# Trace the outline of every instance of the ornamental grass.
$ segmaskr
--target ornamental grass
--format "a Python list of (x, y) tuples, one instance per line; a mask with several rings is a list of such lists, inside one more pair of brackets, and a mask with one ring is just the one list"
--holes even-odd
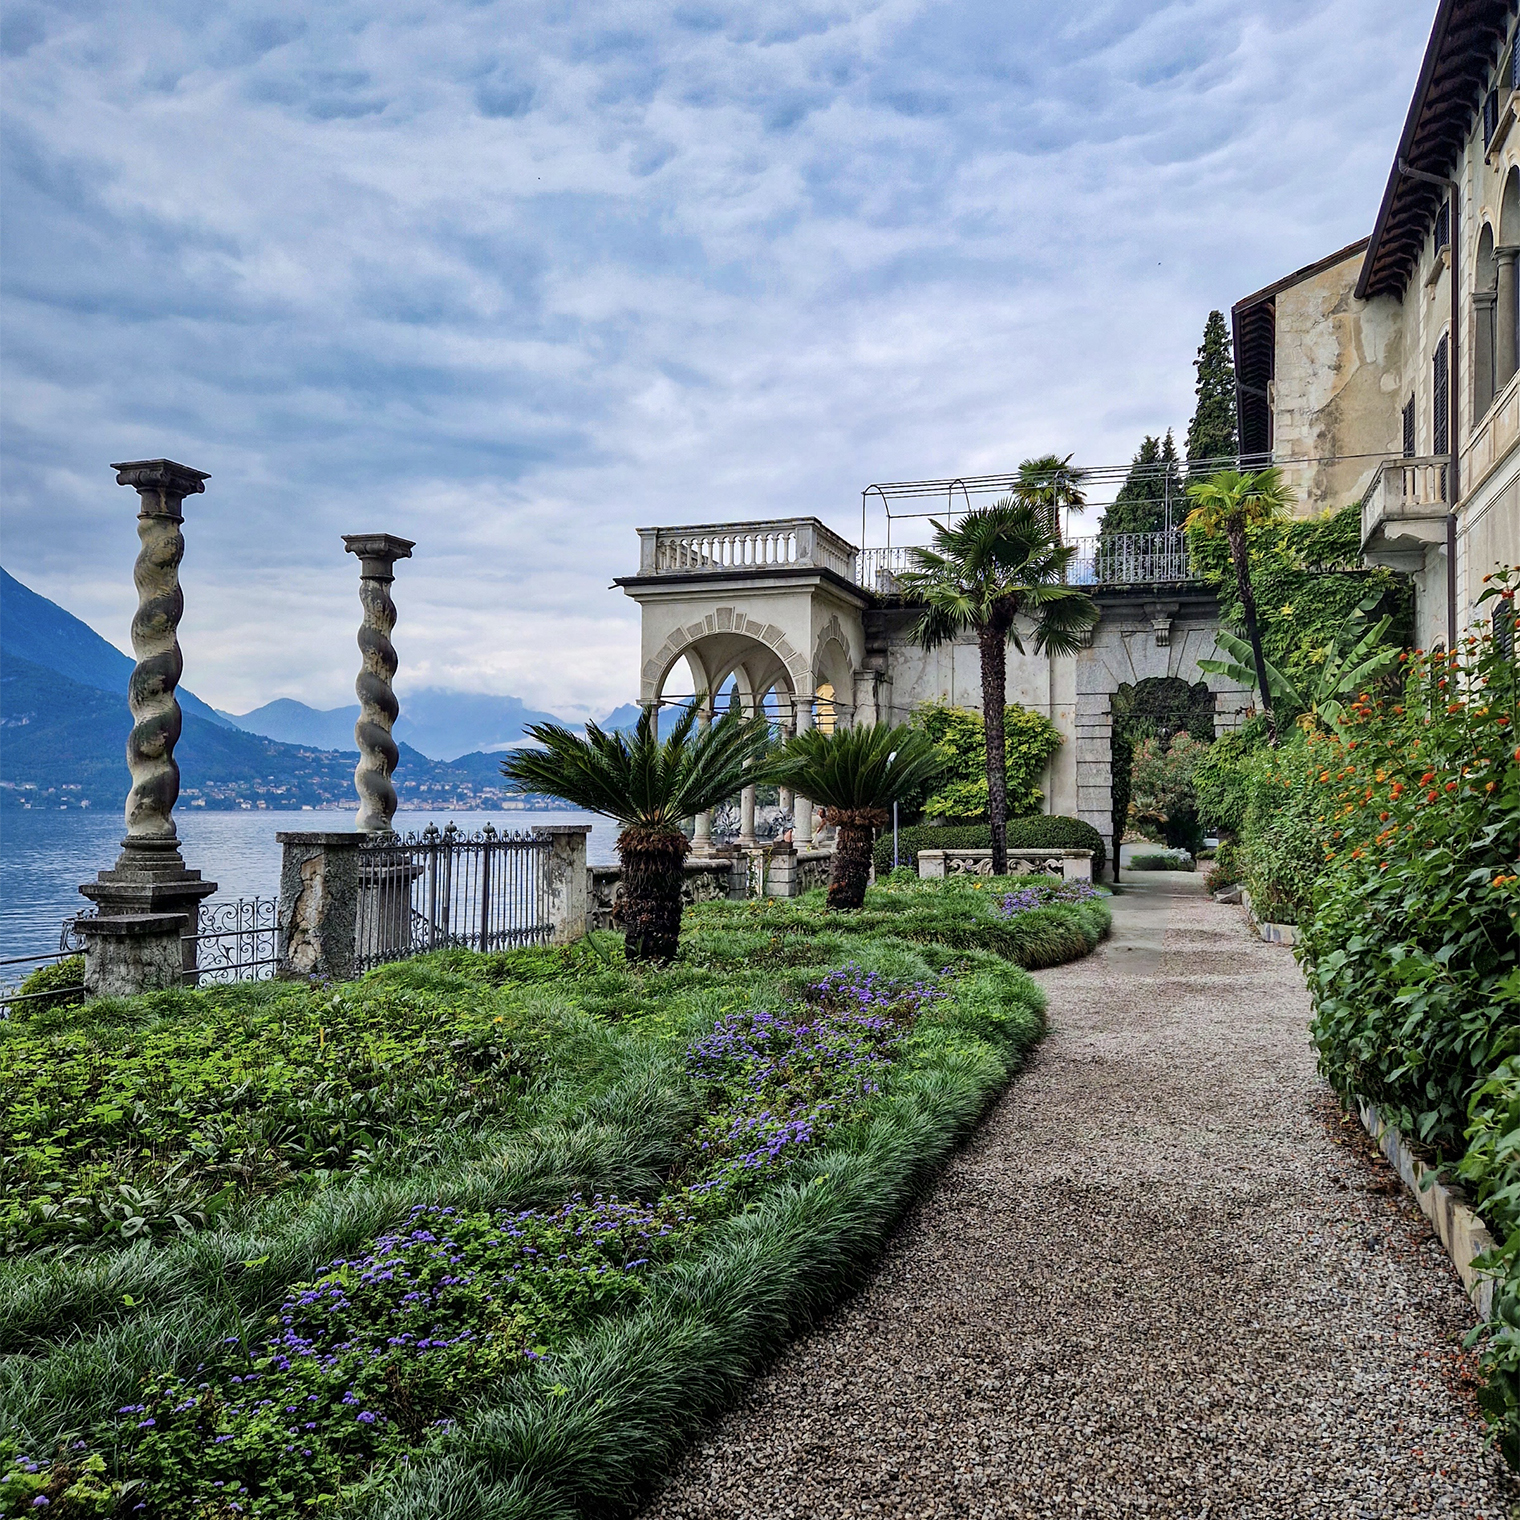
[[(767, 1355), (851, 1288), (907, 1205), (1040, 1038), (1043, 997), (1000, 948), (1009, 927), (988, 893), (891, 884), (872, 890), (862, 911), (784, 925), (738, 904), (689, 914), (681, 956), (668, 968), (624, 964), (605, 935), (567, 949), (425, 956), (336, 989), (248, 986), (164, 994), (15, 1022), (0, 1046), (13, 1074), (55, 1073), (18, 1090), (5, 1152), (14, 1185), (31, 1189), (0, 1265), (0, 1496), (7, 1512), (160, 1517), (618, 1514), (635, 1507), (706, 1416), (729, 1403)], [(134, 1232), (97, 1223), (116, 1167), (162, 1192), (180, 1177), (226, 1191), (214, 1207), (154, 1217)], [(1104, 928), (1102, 903), (1050, 903), (1020, 917), (1069, 923), (1065, 943), (1080, 955)], [(955, 946), (928, 937), (930, 923), (962, 936)], [(36, 1200), (85, 1200), (52, 1216)]]

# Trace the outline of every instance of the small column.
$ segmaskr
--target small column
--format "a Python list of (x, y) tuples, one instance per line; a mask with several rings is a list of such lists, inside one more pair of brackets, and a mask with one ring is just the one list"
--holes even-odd
[[(139, 605), (130, 627), (136, 666), (129, 681), (128, 702), (134, 723), (125, 750), (131, 785), (125, 808), (126, 834), (115, 866), (78, 890), (98, 905), (101, 917), (181, 915), (191, 926), (198, 923), (200, 902), (218, 888), (184, 866), (173, 816), (181, 778), (173, 755), (181, 730), (181, 711), (175, 695), (183, 664), (176, 632), (184, 609), (178, 571), (184, 552), (182, 507), (185, 496), (203, 493), (207, 474), (165, 458), (114, 463), (118, 484), (134, 488), (139, 495), (138, 532), (141, 547), (133, 570)], [(196, 966), (195, 942), (188, 938), (182, 949), (182, 970), (192, 974)]]
[(290, 979), (323, 978), (338, 982), (354, 977), (360, 893), (360, 849), (365, 836), (355, 833), (329, 832), (278, 832), (275, 839), (283, 848), (278, 909), (277, 976)]
[(1474, 348), (1474, 419), (1481, 419), (1490, 407), (1497, 390), (1494, 381), (1496, 356), (1496, 336), (1495, 319), (1497, 296), (1495, 291), (1474, 291), (1472, 298), (1475, 335)]
[(740, 795), (740, 829), (737, 844), (742, 849), (752, 848), (756, 843), (755, 828), (756, 787), (752, 784), (744, 786)]
[(1517, 366), (1517, 290), (1516, 261), (1520, 246), (1506, 245), (1495, 249), (1497, 268), (1497, 292), (1495, 312), (1495, 346), (1494, 379), (1495, 394), (1502, 389), (1515, 374)]
[[(708, 810), (697, 814), (694, 820), (694, 835), (690, 854), (696, 857), (709, 857), (714, 853), (712, 841), (712, 812)], [(712, 712), (710, 708), (705, 708), (698, 713), (697, 726), (699, 738), (704, 737), (709, 733), (712, 722)]]
[(400, 755), (390, 733), (400, 708), (391, 689), (398, 662), (390, 637), (398, 617), (389, 589), (394, 580), (394, 561), (410, 556), (415, 543), (389, 534), (344, 535), (345, 550), (361, 558), (360, 597), (364, 617), (357, 637), (363, 663), (355, 687), (362, 709), (354, 731), (361, 757), (354, 776), (360, 803), (356, 826), (362, 834), (390, 834), (397, 801), (391, 778)]
[(76, 929), (85, 941), (85, 988), (87, 1001), (102, 997), (127, 996), (179, 987), (189, 979), (184, 966), (182, 945), (190, 920), (182, 913), (116, 914), (76, 920)]
[(543, 863), (543, 883), (548, 917), (552, 927), (552, 944), (568, 944), (585, 936), (588, 928), (589, 894), (588, 890), (587, 845), (591, 825), (553, 825), (534, 828), (534, 837), (550, 839), (551, 847)]
[[(798, 850), (812, 849), (813, 825), (812, 803), (806, 798), (797, 794), (794, 804), (794, 844)], [(795, 721), (797, 733), (805, 732), (813, 728), (813, 696), (809, 693), (798, 695)]]

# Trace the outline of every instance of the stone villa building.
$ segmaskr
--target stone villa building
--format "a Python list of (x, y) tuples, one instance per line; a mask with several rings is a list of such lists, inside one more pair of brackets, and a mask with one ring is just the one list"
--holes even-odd
[(1513, 0), (1441, 0), (1372, 234), (1238, 301), (1233, 309), (1240, 450), (1284, 466), (1307, 516), (1360, 501), (1366, 559), (1411, 573), (1415, 581), (1419, 643), (1446, 643), (1472, 622), (1483, 575), (1498, 564), (1520, 562), (1520, 377), (1517, 371), (1517, 259), (1520, 255), (1520, 65)]
[[(1307, 516), (1360, 502), (1365, 557), (1414, 576), (1420, 641), (1430, 647), (1471, 623), (1483, 573), (1498, 563), (1520, 561), (1520, 354), (1517, 264), (1520, 248), (1520, 58), (1514, 45), (1515, 0), (1442, 0), (1372, 234), (1237, 302), (1233, 310), (1240, 448), (1245, 459), (1282, 465)], [(924, 701), (981, 707), (979, 660), (973, 640), (925, 652), (909, 636), (915, 612), (894, 593), (905, 550), (855, 547), (813, 517), (642, 529), (639, 571), (617, 582), (642, 607), (641, 703), (660, 703), (683, 660), (696, 690), (719, 692), (732, 680), (745, 707), (767, 709), (783, 726), (904, 720)], [(1218, 610), (1211, 592), (1189, 578), (1180, 534), (1175, 531), (1082, 542), (1076, 580), (1090, 587), (1102, 614), (1089, 646), (1070, 658), (1008, 652), (1008, 698), (1053, 720), (1064, 740), (1044, 779), (1047, 811), (1081, 818), (1112, 836), (1111, 740), (1116, 703), (1159, 681), (1212, 708), (1216, 733), (1237, 725), (1252, 697), (1197, 665), (1214, 654)], [(919, 496), (1000, 489), (1007, 476), (970, 482), (919, 482), (897, 489)], [(810, 807), (797, 799), (796, 842), (813, 839)], [(698, 819), (697, 852), (707, 848), (711, 821)], [(753, 797), (742, 812), (741, 839), (753, 829)]]

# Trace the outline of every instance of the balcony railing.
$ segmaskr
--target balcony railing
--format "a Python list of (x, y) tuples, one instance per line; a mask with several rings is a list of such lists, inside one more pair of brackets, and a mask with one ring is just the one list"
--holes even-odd
[(1364, 550), (1374, 555), (1405, 540), (1413, 544), (1441, 542), (1445, 536), (1444, 520), (1448, 511), (1449, 455), (1387, 458), (1379, 465), (1361, 501), (1361, 530)]
[[(767, 570), (826, 569), (880, 596), (897, 594), (900, 573), (912, 566), (907, 546), (858, 550), (813, 518), (640, 530), (641, 576), (719, 574)], [(1075, 585), (1141, 585), (1189, 580), (1184, 534), (1178, 529), (1165, 532), (1119, 534), (1077, 539), (1067, 579)]]
[(851, 581), (856, 577), (856, 549), (813, 517), (763, 521), (640, 529), (641, 549), (640, 575), (724, 573), (773, 569), (825, 569)]

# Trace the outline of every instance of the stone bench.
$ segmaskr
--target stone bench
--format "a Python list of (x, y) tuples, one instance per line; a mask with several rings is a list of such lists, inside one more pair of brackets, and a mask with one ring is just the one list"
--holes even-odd
[[(1092, 851), (1084, 849), (1041, 849), (1020, 848), (1007, 850), (1008, 875), (1050, 874), (1069, 880), (1092, 881)], [(918, 875), (925, 879), (938, 879), (958, 875), (991, 875), (991, 848), (923, 850), (918, 852)]]

